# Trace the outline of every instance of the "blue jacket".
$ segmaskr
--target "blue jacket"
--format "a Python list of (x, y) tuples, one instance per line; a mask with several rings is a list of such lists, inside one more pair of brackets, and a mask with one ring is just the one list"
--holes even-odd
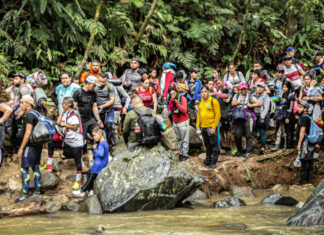
[(93, 159), (94, 157), (94, 163), (91, 169), (91, 173), (98, 174), (102, 171), (102, 169), (106, 167), (108, 163), (109, 153), (109, 146), (107, 142), (108, 141), (102, 141), (98, 144), (97, 148), (94, 149), (94, 154)]
[[(193, 95), (190, 97), (194, 100), (200, 101), (201, 99), (201, 92), (202, 84), (200, 80), (198, 79), (196, 79), (195, 91)], [(191, 83), (190, 79), (185, 80), (188, 82), (189, 85)], [(188, 96), (189, 100), (191, 99)]]

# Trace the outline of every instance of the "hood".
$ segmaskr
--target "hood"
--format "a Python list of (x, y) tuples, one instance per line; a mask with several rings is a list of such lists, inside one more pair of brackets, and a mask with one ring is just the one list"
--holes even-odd
[(99, 64), (99, 68), (97, 73), (95, 73), (93, 71), (91, 65), (90, 66), (90, 71), (91, 75), (98, 77), (100, 72), (101, 72), (101, 68)]

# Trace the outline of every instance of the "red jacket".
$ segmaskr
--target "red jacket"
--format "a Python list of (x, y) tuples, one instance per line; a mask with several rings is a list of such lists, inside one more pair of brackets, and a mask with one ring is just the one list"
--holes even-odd
[(174, 83), (174, 74), (170, 72), (166, 74), (165, 80), (165, 84), (163, 97), (166, 98), (168, 94), (168, 90), (170, 86), (171, 88), (171, 84)]

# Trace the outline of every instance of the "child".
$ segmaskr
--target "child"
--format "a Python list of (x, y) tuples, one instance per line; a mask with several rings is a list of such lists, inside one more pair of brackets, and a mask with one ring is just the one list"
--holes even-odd
[(98, 175), (102, 170), (102, 169), (106, 167), (108, 163), (109, 153), (109, 146), (105, 138), (104, 137), (104, 132), (100, 127), (96, 127), (92, 132), (93, 137), (96, 143), (98, 143), (98, 146), (94, 148), (94, 153), (93, 160), (94, 158), (94, 163), (92, 167), (87, 174), (87, 179), (86, 183), (82, 186), (80, 190), (74, 191), (73, 190), (73, 195), (81, 197), (85, 197), (85, 192), (88, 191), (88, 196), (92, 196), (94, 194), (93, 189), (93, 185), (95, 180)]

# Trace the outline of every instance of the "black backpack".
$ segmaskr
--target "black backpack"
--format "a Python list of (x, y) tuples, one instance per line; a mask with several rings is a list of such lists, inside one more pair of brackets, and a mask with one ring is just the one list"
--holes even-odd
[(137, 141), (142, 145), (146, 146), (150, 146), (154, 145), (158, 143), (161, 137), (161, 133), (158, 124), (152, 114), (151, 109), (147, 108), (145, 114), (138, 109), (134, 108), (136, 109), (132, 109), (139, 115), (138, 121), (141, 131), (141, 133), (140, 138), (137, 134)]

